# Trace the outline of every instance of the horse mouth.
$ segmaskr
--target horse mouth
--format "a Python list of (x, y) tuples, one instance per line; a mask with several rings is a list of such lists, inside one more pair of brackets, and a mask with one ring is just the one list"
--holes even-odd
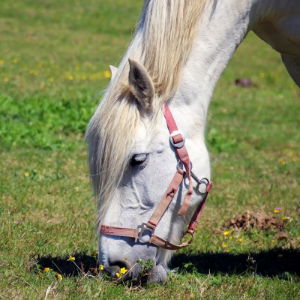
[(156, 265), (150, 269), (146, 269), (141, 266), (137, 264), (134, 269), (133, 269), (131, 274), (128, 274), (128, 280), (132, 281), (142, 285), (152, 283), (163, 283), (166, 281), (168, 272), (166, 268), (162, 265)]
[(150, 283), (163, 283), (166, 281), (168, 272), (167, 268), (162, 265), (156, 265), (150, 269), (145, 268), (145, 266), (136, 263), (132, 268), (125, 273), (122, 274), (122, 270), (120, 268), (110, 267), (104, 269), (105, 273), (109, 273), (110, 277), (115, 278), (118, 282), (127, 283), (131, 285), (146, 285)]
[(168, 271), (166, 267), (162, 265), (156, 265), (149, 273), (147, 280), (147, 283), (163, 283), (166, 281), (167, 277)]

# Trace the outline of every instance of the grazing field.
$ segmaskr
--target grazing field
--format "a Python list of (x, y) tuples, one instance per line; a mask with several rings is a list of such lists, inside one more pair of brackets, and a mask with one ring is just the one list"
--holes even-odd
[[(208, 120), (207, 139), (211, 153), (214, 187), (210, 197), (194, 243), (190, 248), (175, 253), (171, 271), (167, 284), (144, 287), (121, 284), (97, 276), (97, 238), (95, 230), (96, 207), (89, 183), (84, 135), (86, 125), (101, 97), (101, 92), (109, 81), (108, 64), (117, 64), (126, 49), (138, 18), (143, 1), (68, 0), (18, 1), (2, 0), (0, 4), (0, 245), (0, 299), (247, 299), (300, 299), (300, 293), (300, 117), (300, 91), (289, 77), (276, 53), (251, 33), (240, 47), (218, 84), (211, 106)], [(284, 222), (284, 228), (236, 230), (222, 226), (226, 221), (248, 211), (266, 213)], [(256, 84), (251, 89), (234, 85), (235, 78), (249, 78)]]

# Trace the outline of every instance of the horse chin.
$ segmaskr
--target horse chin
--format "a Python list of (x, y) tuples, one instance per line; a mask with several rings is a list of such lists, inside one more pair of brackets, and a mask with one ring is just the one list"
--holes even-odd
[(163, 283), (165, 282), (167, 278), (168, 270), (162, 265), (156, 265), (149, 273), (147, 280), (147, 283)]

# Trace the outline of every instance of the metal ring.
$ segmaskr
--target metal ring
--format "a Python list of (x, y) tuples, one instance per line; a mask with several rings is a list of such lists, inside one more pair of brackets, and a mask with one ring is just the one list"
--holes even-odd
[[(183, 147), (185, 143), (185, 139), (183, 135), (180, 131), (176, 130), (171, 133), (169, 138), (170, 142), (173, 147), (179, 149), (177, 148), (181, 148)], [(174, 143), (173, 138), (173, 137), (177, 135), (181, 135), (182, 139), (183, 140), (177, 143)]]
[(177, 170), (182, 171), (180, 172), (185, 172), (183, 163), (179, 160), (178, 161), (177, 166)]
[[(207, 193), (207, 188), (209, 184), (209, 180), (206, 178), (205, 177), (200, 180), (192, 171), (192, 177), (196, 182), (197, 183), (196, 190), (199, 194), (203, 195)], [(205, 185), (205, 191), (203, 188), (201, 191), (200, 187), (202, 186)]]
[(202, 194), (206, 194), (207, 191), (207, 187), (206, 183), (202, 182), (201, 182), (197, 184), (197, 190), (200, 194), (204, 195)]
[[(184, 165), (181, 160), (178, 160), (177, 165), (177, 170), (179, 170), (183, 172), (186, 172)], [(190, 169), (191, 171), (192, 169), (192, 162), (190, 162)], [(191, 172), (191, 174), (194, 179), (195, 179), (194, 176), (195, 176), (192, 171)], [(197, 179), (196, 182), (198, 182)]]
[[(149, 243), (152, 235), (153, 235), (154, 231), (154, 228), (149, 227), (147, 223), (143, 223), (136, 228), (140, 228), (140, 230), (136, 239), (137, 240), (141, 243), (146, 244), (144, 243)], [(147, 233), (147, 232), (151, 233), (149, 235), (149, 241), (143, 241), (142, 238), (145, 232)]]

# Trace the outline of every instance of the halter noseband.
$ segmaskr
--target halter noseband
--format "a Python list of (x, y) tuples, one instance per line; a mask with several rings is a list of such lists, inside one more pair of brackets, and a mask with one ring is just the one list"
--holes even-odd
[[(167, 104), (164, 104), (163, 111), (170, 134), (170, 143), (175, 150), (178, 161), (177, 170), (173, 178), (160, 202), (147, 222), (140, 225), (136, 228), (128, 228), (102, 225), (100, 228), (100, 234), (114, 236), (132, 238), (141, 243), (149, 243), (168, 250), (176, 250), (188, 246), (193, 241), (193, 237), (206, 201), (208, 194), (213, 184), (206, 178), (199, 180), (196, 175), (192, 172), (192, 165), (185, 145), (185, 141), (183, 136), (178, 129), (172, 114)], [(196, 191), (204, 197), (198, 206), (190, 222), (187, 230), (184, 234), (182, 238), (189, 233), (191, 239), (178, 245), (176, 245), (163, 239), (154, 234), (157, 225), (172, 201), (179, 187), (183, 183), (184, 178), (188, 178), (188, 190), (184, 198), (183, 203), (177, 214), (181, 216), (185, 215), (190, 205), (190, 201), (193, 191), (192, 178), (196, 181), (197, 184)], [(148, 236), (148, 241), (144, 238)]]

